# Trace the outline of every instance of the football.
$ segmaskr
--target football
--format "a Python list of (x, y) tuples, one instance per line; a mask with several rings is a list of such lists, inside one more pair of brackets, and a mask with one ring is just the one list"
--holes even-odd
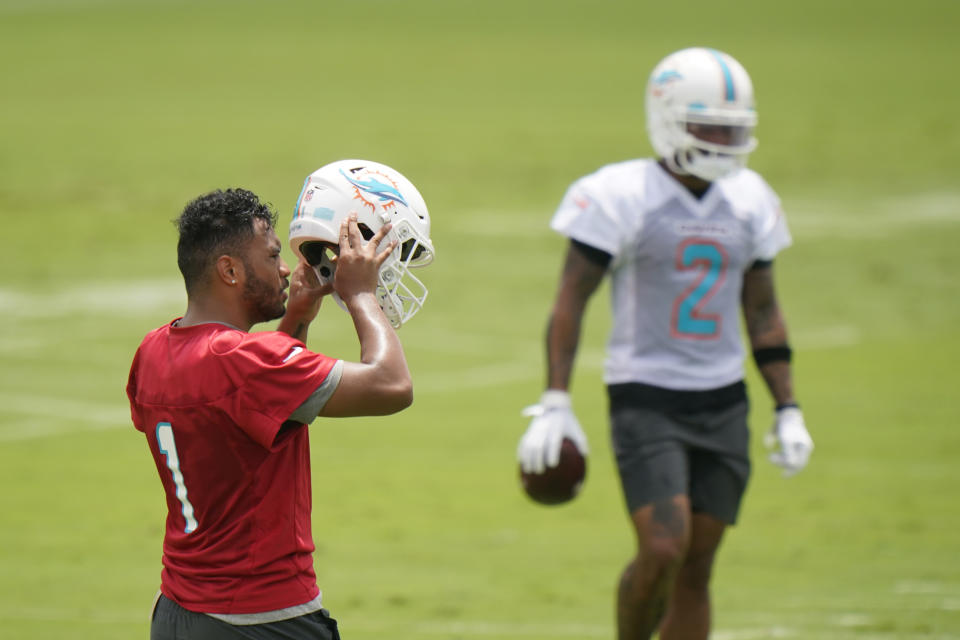
[(527, 473), (520, 469), (520, 477), (523, 488), (527, 495), (535, 502), (546, 505), (556, 505), (565, 503), (577, 496), (583, 484), (586, 473), (586, 459), (580, 452), (572, 440), (564, 439), (562, 443), (559, 463), (556, 467), (548, 468), (542, 473)]

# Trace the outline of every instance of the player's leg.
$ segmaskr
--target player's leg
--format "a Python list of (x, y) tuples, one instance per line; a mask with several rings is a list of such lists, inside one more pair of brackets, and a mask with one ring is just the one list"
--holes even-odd
[(618, 589), (617, 608), (618, 636), (620, 640), (645, 640), (651, 637), (660, 624), (668, 605), (677, 575), (686, 554), (691, 528), (690, 500), (684, 494), (658, 500), (635, 510), (631, 516), (637, 535), (638, 548), (636, 557), (628, 564), (621, 577)]
[(646, 640), (655, 632), (666, 610), (673, 583), (685, 555), (691, 534), (691, 504), (687, 495), (688, 469), (685, 449), (676, 436), (678, 427), (668, 414), (636, 406), (632, 401), (620, 402), (616, 395), (611, 394), (611, 436), (625, 499), (637, 540), (637, 552), (621, 576), (617, 591), (617, 621), (620, 640)]
[(660, 628), (659, 640), (704, 640), (708, 638), (711, 625), (710, 582), (715, 557), (727, 524), (713, 517), (702, 513), (692, 515), (692, 530), (691, 541), (682, 565), (677, 574), (667, 611)]
[(660, 640), (704, 640), (708, 637), (711, 624), (710, 584), (714, 562), (727, 527), (735, 522), (750, 473), (748, 453), (749, 433), (747, 423), (748, 405), (745, 400), (723, 407), (700, 412), (689, 417), (689, 422), (700, 426), (695, 430), (689, 430), (688, 451), (691, 508), (693, 512), (691, 542), (675, 583), (669, 607), (660, 630)]

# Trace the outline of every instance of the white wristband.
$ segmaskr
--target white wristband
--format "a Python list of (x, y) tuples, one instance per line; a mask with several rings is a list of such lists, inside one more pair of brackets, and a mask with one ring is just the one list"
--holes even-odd
[(540, 403), (544, 408), (557, 409), (567, 409), (571, 407), (571, 401), (569, 393), (566, 391), (555, 389), (548, 389), (541, 394)]

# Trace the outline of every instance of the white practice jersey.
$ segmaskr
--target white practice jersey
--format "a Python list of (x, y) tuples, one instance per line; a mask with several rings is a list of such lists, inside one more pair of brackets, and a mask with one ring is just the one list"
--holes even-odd
[(639, 382), (677, 390), (707, 390), (734, 383), (744, 377), (744, 351), (740, 331), (740, 305), (743, 274), (756, 260), (769, 260), (792, 243), (777, 195), (757, 173), (745, 168), (715, 182), (700, 201), (653, 160), (645, 159), (612, 164), (576, 181), (568, 190), (551, 223), (553, 229), (570, 238), (611, 254), (612, 304), (613, 322), (603, 380), (608, 384)]

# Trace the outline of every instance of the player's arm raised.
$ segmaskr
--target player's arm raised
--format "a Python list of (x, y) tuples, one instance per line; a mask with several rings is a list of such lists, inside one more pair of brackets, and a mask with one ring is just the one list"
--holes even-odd
[(276, 330), (281, 331), (306, 344), (309, 325), (317, 315), (320, 307), (323, 296), (327, 295), (333, 291), (333, 287), (331, 283), (322, 284), (311, 266), (301, 259), (291, 274), (291, 279), (288, 300), (285, 313)]
[(413, 401), (412, 381), (399, 338), (380, 307), (375, 294), (379, 269), (396, 245), (394, 241), (378, 252), (379, 245), (390, 229), (390, 225), (384, 225), (368, 242), (364, 242), (357, 225), (356, 216), (350, 216), (341, 226), (334, 287), (353, 319), (361, 350), (359, 362), (344, 361), (341, 380), (337, 388), (325, 405), (319, 415), (330, 417), (391, 414), (408, 407)]

